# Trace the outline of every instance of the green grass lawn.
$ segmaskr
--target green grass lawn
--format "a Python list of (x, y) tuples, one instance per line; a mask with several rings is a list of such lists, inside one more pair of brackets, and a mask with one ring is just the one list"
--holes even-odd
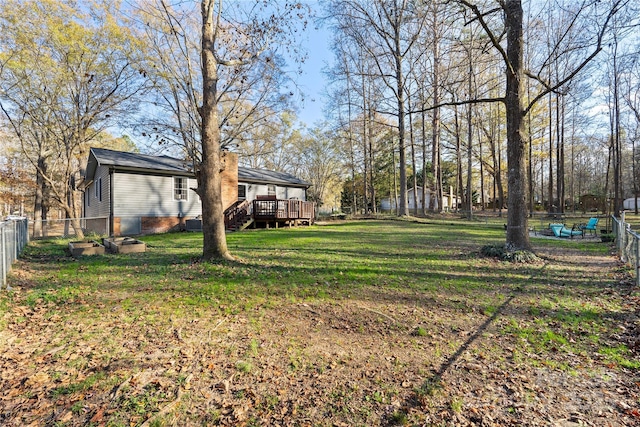
[[(636, 370), (640, 365), (625, 344), (611, 339), (632, 308), (628, 303), (634, 289), (622, 284), (629, 272), (611, 261), (610, 246), (595, 241), (531, 239), (542, 260), (534, 264), (513, 264), (480, 256), (482, 245), (504, 243), (504, 230), (500, 223), (423, 220), (419, 222), (374, 220), (275, 230), (253, 230), (228, 235), (228, 245), (237, 262), (200, 263), (202, 233), (175, 233), (142, 237), (148, 248), (145, 253), (70, 258), (65, 252), (68, 240), (32, 241), (10, 279), (14, 292), (0, 294), (0, 349), (8, 355), (0, 368), (19, 364), (0, 383), (22, 406), (3, 405), (22, 424), (45, 419), (61, 425), (193, 425), (265, 421), (317, 425), (372, 425), (396, 421), (426, 422), (443, 410), (453, 417), (472, 403), (441, 384), (460, 360), (491, 360), (497, 370), (544, 369), (582, 376), (602, 375), (603, 370)], [(486, 377), (465, 380), (471, 385), (486, 382)], [(398, 400), (400, 404), (392, 414), (385, 407)], [(498, 409), (500, 416), (510, 419), (512, 412)], [(609, 262), (601, 269), (593, 260)]]
[(213, 264), (199, 263), (202, 235), (198, 233), (182, 233), (144, 236), (148, 249), (146, 253), (124, 256), (109, 255), (76, 259), (65, 256), (66, 240), (33, 242), (22, 257), (42, 273), (36, 276), (28, 300), (29, 304), (37, 304), (39, 300), (61, 302), (74, 300), (79, 294), (88, 302), (99, 303), (105, 296), (123, 298), (129, 306), (142, 308), (146, 305), (162, 303), (167, 310), (175, 310), (186, 305), (209, 308), (223, 305), (234, 313), (268, 301), (273, 304), (302, 300), (344, 298), (372, 287), (392, 288), (408, 292), (423, 291), (432, 292), (444, 288), (453, 292), (487, 288), (487, 279), (509, 272), (492, 264), (481, 268), (488, 276), (468, 275), (469, 267), (477, 265), (477, 253), (483, 244), (502, 242), (504, 236), (500, 228), (487, 228), (481, 223), (462, 227), (440, 223), (431, 226), (399, 221), (381, 222), (371, 221), (319, 227), (253, 231), (228, 235), (228, 246), (239, 262)]

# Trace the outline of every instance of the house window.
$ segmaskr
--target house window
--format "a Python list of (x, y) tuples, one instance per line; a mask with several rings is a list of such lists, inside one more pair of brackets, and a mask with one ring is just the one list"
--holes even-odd
[(184, 177), (174, 177), (174, 200), (188, 200), (188, 179)]
[(267, 187), (268, 192), (268, 196), (275, 196), (276, 194), (276, 186), (272, 184), (269, 184)]
[(95, 197), (98, 201), (102, 201), (102, 178), (100, 178), (96, 181), (95, 186)]
[(238, 185), (238, 200), (245, 200), (246, 198), (246, 185)]

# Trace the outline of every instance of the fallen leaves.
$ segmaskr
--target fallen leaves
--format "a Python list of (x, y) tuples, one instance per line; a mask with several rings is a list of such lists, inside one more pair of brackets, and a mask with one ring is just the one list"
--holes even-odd
[[(582, 354), (566, 350), (584, 341), (593, 333), (588, 319), (567, 332), (560, 321), (544, 325), (568, 342), (552, 342), (547, 353), (539, 354), (528, 339), (504, 332), (511, 315), (516, 321), (513, 331), (528, 328), (538, 334), (545, 319), (558, 313), (557, 305), (533, 314), (517, 299), (480, 334), (475, 334), (489, 317), (471, 296), (440, 290), (429, 294), (384, 287), (363, 290), (356, 298), (337, 301), (281, 301), (266, 308), (244, 310), (229, 306), (222, 318), (217, 310), (181, 309), (180, 315), (160, 315), (156, 304), (148, 311), (131, 309), (126, 296), (106, 292), (88, 313), (85, 299), (73, 298), (82, 308), (35, 299), (27, 305), (26, 295), (16, 294), (15, 300), (8, 303), (0, 333), (0, 424), (9, 426), (52, 425), (65, 423), (67, 427), (117, 424), (141, 427), (164, 422), (192, 425), (243, 425), (258, 419), (265, 425), (389, 425), (392, 416), (405, 416), (413, 424), (490, 425), (550, 425), (563, 421), (634, 425), (640, 417), (638, 381), (594, 353)], [(604, 296), (585, 293), (580, 310), (606, 309), (609, 300), (620, 297), (613, 289)], [(616, 329), (612, 342), (637, 340), (638, 329), (632, 318)], [(535, 298), (547, 291), (554, 297), (558, 291), (549, 280), (531, 289)], [(496, 302), (503, 295), (501, 285), (493, 283)], [(628, 301), (630, 312), (640, 305), (640, 298)]]

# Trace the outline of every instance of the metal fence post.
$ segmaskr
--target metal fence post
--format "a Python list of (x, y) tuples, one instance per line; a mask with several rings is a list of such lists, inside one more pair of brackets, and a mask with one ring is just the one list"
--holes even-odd
[(623, 243), (624, 235), (624, 231), (623, 233), (624, 228), (620, 221), (614, 216), (612, 216), (613, 222), (612, 221), (615, 237), (615, 244), (617, 252), (619, 257), (624, 261), (623, 257), (622, 248), (624, 247)]
[(7, 280), (7, 255), (8, 253), (6, 245), (6, 239), (5, 234), (6, 226), (2, 225), (0, 227), (1, 235), (1, 239), (0, 243), (2, 247), (1, 256), (2, 254), (2, 285), (0, 288), (5, 287), (8, 289)]
[(635, 278), (636, 286), (640, 286), (640, 238), (636, 235), (634, 235), (635, 247)]
[(11, 263), (13, 263), (13, 261), (17, 259), (19, 251), (18, 250), (18, 221), (11, 221), (12, 227), (13, 239), (13, 249), (12, 254)]

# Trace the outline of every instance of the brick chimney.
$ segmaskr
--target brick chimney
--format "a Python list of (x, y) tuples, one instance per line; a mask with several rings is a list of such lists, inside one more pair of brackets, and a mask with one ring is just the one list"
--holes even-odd
[(225, 167), (221, 174), (222, 198), (223, 207), (225, 210), (237, 201), (238, 197), (238, 154), (227, 151), (223, 151), (222, 154), (221, 159), (225, 166)]

